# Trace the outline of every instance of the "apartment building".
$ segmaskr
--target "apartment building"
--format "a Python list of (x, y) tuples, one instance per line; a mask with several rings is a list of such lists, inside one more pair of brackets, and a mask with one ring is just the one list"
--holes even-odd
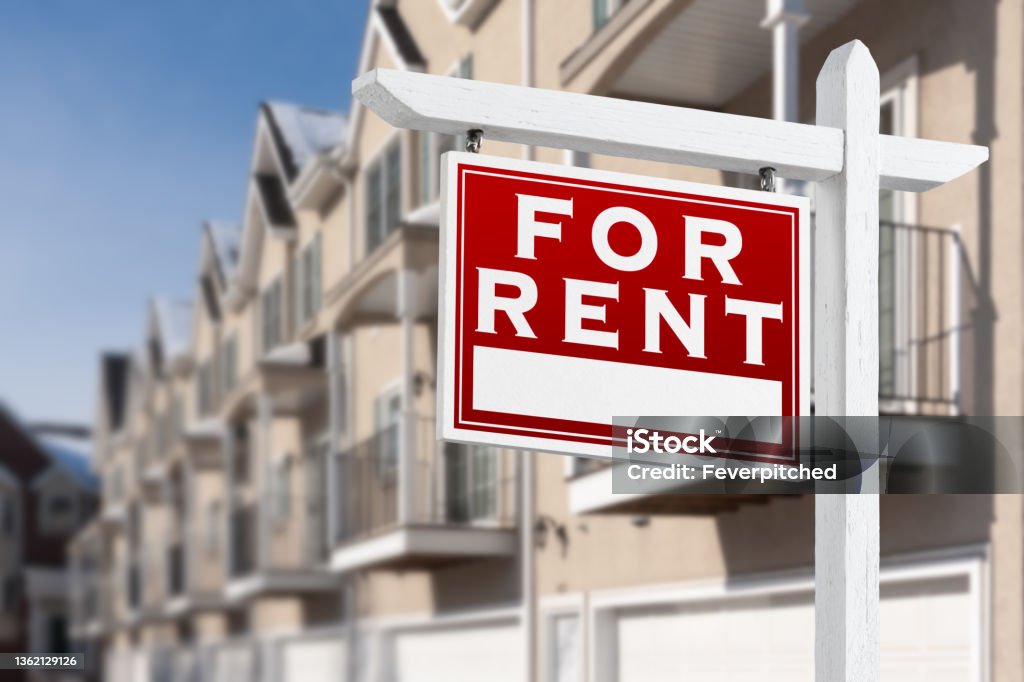
[[(813, 499), (679, 495), (613, 496), (608, 467), (589, 461), (435, 441), (439, 155), (465, 140), (392, 128), (355, 103), (346, 115), (268, 102), (258, 109), (247, 196), (238, 225), (204, 225), (190, 305), (153, 301), (140, 350), (124, 358), (125, 372), (102, 375), (97, 425), (103, 493), (101, 517), (72, 544), (83, 611), (77, 632), (102, 653), (106, 679), (417, 680), (657, 680), (681, 677), (807, 679), (813, 674)], [(880, 402), (888, 414), (1021, 414), (1021, 214), (1024, 3), (1017, 0), (807, 0), (806, 4), (733, 0), (380, 0), (370, 5), (358, 71), (393, 68), (767, 116), (774, 113), (812, 121), (815, 74), (832, 48), (857, 37), (869, 45), (882, 73), (882, 132), (989, 145), (992, 160), (977, 173), (923, 195), (881, 194)], [(1019, 495), (883, 497), (881, 594), (883, 679), (1017, 680), (1024, 675), (1024, 510)], [(491, 142), (483, 131), (485, 153), (752, 188), (756, 179), (706, 170)], [(799, 63), (773, 65), (773, 43), (799, 26)], [(347, 88), (347, 74), (324, 74)]]
[[(0, 406), (0, 569), (0, 652), (59, 653), (69, 651), (69, 627), (72, 616), (66, 588), (69, 576), (64, 560), (64, 548), (95, 511), (98, 495), (98, 483), (89, 469), (88, 453), (79, 447), (81, 438), (87, 431), (53, 424), (36, 426), (25, 424), (4, 406)], [(9, 680), (27, 679), (21, 671), (10, 671)]]

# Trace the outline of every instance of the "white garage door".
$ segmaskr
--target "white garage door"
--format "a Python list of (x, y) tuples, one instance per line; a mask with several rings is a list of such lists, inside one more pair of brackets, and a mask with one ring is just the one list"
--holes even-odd
[(394, 662), (397, 682), (501, 682), (521, 682), (521, 632), (515, 625), (500, 625), (396, 633), (393, 642)]
[[(615, 621), (615, 634), (618, 639), (617, 682), (652, 682), (686, 680), (789, 682), (813, 679), (814, 618), (812, 593), (733, 599), (645, 611), (621, 611)], [(939, 681), (968, 682), (979, 664), (977, 652), (973, 650), (971, 635), (978, 621), (980, 606), (970, 594), (966, 576), (922, 582), (883, 584), (881, 594), (882, 682)]]
[(247, 643), (221, 645), (216, 651), (213, 658), (215, 672), (213, 678), (216, 682), (235, 682), (243, 680), (257, 680), (257, 651), (255, 645)]
[(344, 640), (339, 637), (321, 638), (286, 641), (282, 643), (280, 651), (282, 676), (282, 682), (337, 682), (346, 678), (346, 650)]

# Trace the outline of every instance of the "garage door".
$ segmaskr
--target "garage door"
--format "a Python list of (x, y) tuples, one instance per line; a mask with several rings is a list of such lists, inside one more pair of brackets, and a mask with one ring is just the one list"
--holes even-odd
[[(781, 682), (813, 681), (814, 623), (813, 594), (809, 593), (724, 600), (662, 609), (622, 611), (614, 620), (618, 649), (617, 662), (618, 682), (654, 682), (685, 679), (694, 680)], [(978, 652), (972, 648), (971, 634), (978, 621), (980, 606), (970, 593), (967, 577), (883, 584), (881, 594), (882, 681), (905, 682), (917, 680), (968, 681), (980, 665)]]
[(213, 678), (215, 682), (236, 682), (242, 680), (257, 680), (257, 650), (255, 644), (242, 643), (240, 644), (226, 644), (215, 650), (213, 659), (215, 672)]
[(344, 640), (339, 637), (322, 637), (315, 639), (292, 640), (283, 642), (280, 649), (282, 678), (282, 682), (337, 682), (346, 678), (346, 652)]
[(395, 633), (393, 641), (396, 682), (479, 682), (484, 679), (490, 682), (521, 682), (522, 641), (519, 628), (514, 625), (501, 625)]

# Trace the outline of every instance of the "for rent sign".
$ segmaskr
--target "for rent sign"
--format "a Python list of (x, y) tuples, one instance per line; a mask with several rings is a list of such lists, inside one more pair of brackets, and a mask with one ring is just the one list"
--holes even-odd
[(586, 455), (611, 456), (613, 415), (803, 415), (809, 412), (809, 234), (807, 202), (804, 198), (452, 152), (444, 157), (441, 261), (439, 436), (448, 439)]

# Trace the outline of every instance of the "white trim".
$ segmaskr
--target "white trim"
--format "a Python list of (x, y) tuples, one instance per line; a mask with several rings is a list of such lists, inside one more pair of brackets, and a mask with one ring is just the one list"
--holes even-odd
[(248, 576), (227, 581), (224, 593), (227, 600), (233, 602), (242, 601), (267, 591), (287, 591), (296, 592), (319, 591), (329, 591), (336, 588), (338, 579), (332, 574), (316, 570), (298, 569), (258, 569), (256, 573)]
[(578, 592), (566, 594), (546, 595), (538, 598), (540, 615), (539, 622), (539, 647), (540, 679), (546, 682), (558, 682), (554, 669), (555, 661), (553, 655), (553, 635), (556, 634), (552, 627), (555, 618), (562, 616), (574, 616), (578, 618), (579, 628), (578, 656), (579, 676), (577, 682), (582, 682), (587, 679), (587, 645), (589, 626), (587, 593)]
[[(894, 367), (894, 392), (901, 396), (912, 396), (918, 380), (919, 346), (914, 342), (918, 335), (917, 325), (918, 277), (918, 233), (913, 230), (895, 229), (893, 235), (893, 258), (895, 262), (894, 295), (895, 301), (906, 301), (905, 315), (896, 310), (894, 320), (893, 350), (898, 360)], [(888, 104), (892, 106), (894, 135), (916, 138), (918, 134), (918, 92), (919, 74), (918, 58), (915, 54), (885, 72), (880, 78), (880, 109)], [(894, 223), (916, 225), (919, 199), (915, 193), (893, 191)], [(887, 401), (884, 406), (887, 411), (915, 412), (920, 407), (913, 399), (901, 401)]]
[[(395, 126), (458, 135), (473, 127), (485, 129), (487, 139), (523, 144), (575, 149), (587, 152), (713, 168), (726, 171), (754, 173), (770, 158), (781, 176), (797, 180), (822, 181), (844, 170), (844, 132), (824, 124), (816, 126), (588, 95), (377, 68), (358, 77), (352, 84), (353, 97), (372, 107), (380, 117)], [(882, 187), (921, 192), (948, 182), (974, 169), (988, 158), (987, 147), (885, 135), (879, 137), (879, 183)]]
[(514, 556), (517, 545), (517, 533), (513, 530), (475, 526), (469, 527), (444, 526), (427, 528), (415, 527), (398, 529), (371, 539), (349, 543), (335, 548), (330, 557), (330, 567), (333, 571), (342, 573), (376, 565), (399, 558), (418, 555), (459, 558)]
[[(525, 433), (499, 433), (477, 428), (464, 419), (465, 426), (454, 426), (461, 406), (455, 404), (455, 388), (462, 378), (455, 375), (459, 366), (454, 349), (460, 332), (455, 314), (459, 292), (456, 288), (457, 239), (459, 202), (458, 191), (461, 173), (502, 175), (508, 172), (525, 172), (546, 176), (537, 181), (552, 186), (572, 186), (579, 181), (595, 181), (623, 186), (629, 189), (596, 187), (592, 190), (642, 196), (661, 190), (702, 197), (684, 199), (712, 204), (719, 200), (756, 202), (757, 206), (739, 206), (740, 209), (758, 213), (780, 212), (784, 209), (797, 209), (791, 225), (794, 256), (792, 307), (799, 311), (799, 324), (791, 324), (795, 340), (789, 347), (795, 351), (799, 340), (800, 357), (793, 359), (792, 372), (799, 377), (792, 384), (793, 395), (783, 396), (784, 402), (795, 401), (797, 414), (809, 414), (811, 328), (810, 297), (811, 260), (810, 251), (809, 200), (805, 197), (777, 194), (606, 171), (451, 151), (443, 156), (441, 238), (439, 252), (442, 276), (438, 328), (437, 363), (440, 385), (437, 394), (437, 439), (596, 457), (608, 459), (612, 455), (611, 438), (599, 443), (562, 438), (555, 431), (539, 436), (540, 428), (531, 428)], [(545, 414), (542, 403), (536, 403), (534, 414)], [(473, 171), (463, 171), (460, 164), (472, 164)], [(608, 421), (595, 412), (593, 422)], [(665, 196), (664, 201), (684, 200), (674, 196)], [(470, 266), (461, 260), (462, 268)], [(455, 79), (467, 83), (477, 82)]]
[(385, 45), (393, 62), (403, 70), (408, 71), (421, 71), (420, 66), (407, 63), (403, 58), (394, 39), (376, 10), (378, 3), (373, 3), (369, 10), (370, 19), (377, 34), (382, 37)]
[(474, 31), (478, 28), (483, 19), (487, 16), (488, 11), (496, 4), (497, 0), (464, 0), (455, 8), (450, 7), (448, 0), (438, 0), (445, 15), (452, 24), (460, 25)]
[[(725, 601), (756, 596), (806, 593), (813, 595), (816, 586), (812, 568), (795, 571), (758, 574), (736, 578), (721, 577), (712, 579), (593, 591), (590, 596), (588, 619), (592, 625), (587, 642), (590, 670), (594, 672), (593, 682), (613, 682), (615, 646), (612, 628), (617, 611), (645, 607), (660, 607), (710, 601)], [(967, 545), (928, 552), (904, 554), (882, 559), (880, 576), (882, 585), (961, 576), (968, 578), (969, 593), (979, 608), (977, 621), (972, 625), (971, 636), (974, 646), (972, 657), (978, 663), (970, 682), (980, 682), (987, 679), (986, 666), (991, 646), (986, 617), (989, 612), (988, 573), (990, 566), (987, 545)]]

